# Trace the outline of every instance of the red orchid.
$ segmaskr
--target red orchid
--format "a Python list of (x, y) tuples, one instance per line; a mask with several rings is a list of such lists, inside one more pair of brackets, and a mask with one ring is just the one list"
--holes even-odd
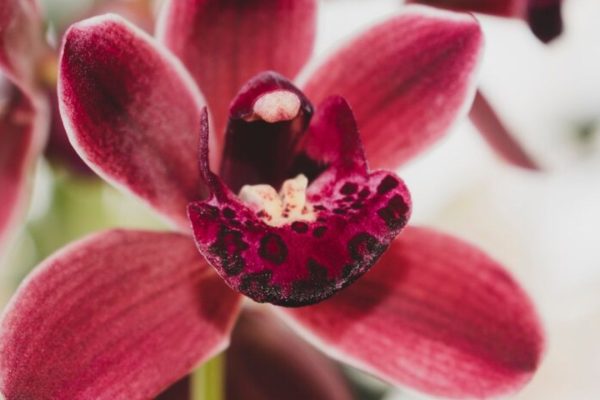
[(562, 0), (410, 0), (408, 1), (418, 3), (460, 11), (471, 11), (504, 17), (517, 18), (523, 19), (528, 23), (531, 30), (539, 40), (545, 43), (550, 42), (561, 34), (563, 27), (561, 11)]
[[(473, 91), (474, 72), (482, 45), (481, 29), (471, 16), (413, 7), (359, 35), (318, 66), (298, 87), (279, 74), (296, 76), (309, 57), (314, 35), (315, 2), (277, 0), (259, 1), (168, 1), (162, 11), (157, 42), (119, 17), (107, 15), (72, 25), (63, 42), (59, 81), (61, 111), (71, 142), (87, 163), (103, 177), (135, 194), (172, 222), (179, 232), (115, 230), (99, 233), (66, 247), (37, 268), (15, 295), (0, 324), (0, 389), (7, 398), (150, 398), (226, 346), (243, 298), (238, 292), (262, 302), (305, 307), (287, 308), (265, 305), (326, 353), (394, 383), (438, 395), (457, 397), (489, 396), (515, 390), (529, 379), (539, 363), (544, 341), (537, 317), (526, 295), (500, 265), (468, 244), (425, 228), (403, 228), (410, 213), (410, 200), (403, 182), (391, 172), (367, 170), (365, 151), (374, 167), (397, 167), (442, 135), (465, 110)], [(206, 96), (211, 123), (199, 87)], [(282, 185), (279, 195), (272, 187)]]

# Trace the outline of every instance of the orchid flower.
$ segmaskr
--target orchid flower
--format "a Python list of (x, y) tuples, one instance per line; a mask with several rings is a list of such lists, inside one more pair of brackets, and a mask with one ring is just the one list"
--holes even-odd
[(96, 17), (73, 25), (64, 37), (59, 72), (60, 111), (72, 144), (88, 165), (106, 179), (138, 196), (173, 224), (175, 232), (112, 230), (98, 233), (65, 247), (40, 265), (15, 294), (0, 323), (0, 389), (7, 399), (150, 398), (226, 347), (245, 296), (264, 304), (259, 306), (279, 317), (326, 354), (391, 382), (435, 395), (455, 397), (486, 397), (514, 391), (527, 382), (539, 364), (544, 341), (537, 315), (527, 295), (499, 264), (469, 244), (426, 228), (405, 227), (412, 206), (407, 188), (395, 173), (371, 168), (396, 168), (440, 137), (466, 111), (474, 91), (475, 70), (482, 46), (482, 32), (474, 17), (414, 6), (354, 37), (294, 84), (283, 76), (296, 76), (309, 59), (314, 35), (315, 2), (310, 0), (228, 1), (167, 1), (160, 15), (157, 41), (116, 15)]

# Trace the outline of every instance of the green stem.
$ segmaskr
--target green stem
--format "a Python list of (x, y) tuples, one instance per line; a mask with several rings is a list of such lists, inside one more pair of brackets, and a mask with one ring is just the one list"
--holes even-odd
[(191, 387), (192, 395), (192, 400), (225, 400), (225, 393), (224, 389), (225, 377), (225, 356), (223, 352), (208, 361), (192, 373)]

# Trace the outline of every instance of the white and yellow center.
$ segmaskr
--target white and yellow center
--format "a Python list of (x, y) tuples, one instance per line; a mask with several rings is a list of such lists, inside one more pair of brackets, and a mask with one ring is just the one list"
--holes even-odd
[(303, 221), (310, 222), (316, 220), (316, 213), (306, 198), (306, 191), (308, 184), (308, 179), (301, 174), (292, 179), (287, 180), (283, 183), (279, 193), (271, 186), (266, 184), (252, 185), (246, 185), (242, 187), (238, 197), (256, 211), (258, 216), (268, 225), (277, 227), (297, 221)]

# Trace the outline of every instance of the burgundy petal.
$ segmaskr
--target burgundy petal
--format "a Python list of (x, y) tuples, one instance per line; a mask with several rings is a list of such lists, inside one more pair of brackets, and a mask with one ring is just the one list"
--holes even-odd
[(186, 203), (205, 197), (205, 192), (196, 165), (200, 116), (203, 101), (191, 78), (178, 61), (143, 32), (114, 14), (89, 19), (72, 26), (65, 36), (59, 71), (59, 100), (64, 124), (72, 144), (92, 169), (108, 179), (127, 188), (187, 230), (185, 211)]
[(206, 96), (214, 125), (217, 142), (221, 144), (227, 119), (228, 105), (243, 84), (253, 76), (264, 70), (275, 70), (286, 76), (294, 77), (309, 57), (313, 47), (316, 15), (316, 0), (169, 0), (162, 10), (156, 34), (185, 64)]
[(158, 394), (171, 383), (182, 377), (196, 365), (224, 348), (238, 308), (239, 298), (224, 285), (198, 254), (189, 238), (179, 234), (121, 230), (100, 233), (67, 247), (40, 265), (15, 295), (0, 324), (0, 389), (7, 399), (146, 399)]
[(482, 34), (478, 23), (472, 16), (457, 14), (421, 7), (406, 7), (407, 11), (370, 29), (340, 49), (313, 73), (304, 87), (305, 94), (315, 103), (330, 95), (341, 95), (351, 104), (358, 123), (368, 159), (373, 167), (397, 167), (440, 137), (451, 127), (455, 120), (466, 112), (474, 91), (473, 80), (482, 45)]
[[(231, 189), (236, 192), (245, 184), (255, 184), (264, 183), (279, 187), (285, 178), (297, 145), (307, 127), (313, 112), (313, 107), (303, 93), (282, 76), (274, 72), (264, 72), (253, 78), (245, 84), (231, 104), (230, 111), (220, 172), (220, 176)], [(295, 102), (292, 106), (292, 115), (283, 107), (286, 97), (277, 104), (266, 104), (267, 110), (259, 109), (261, 99), (265, 99), (269, 96), (290, 96)], [(262, 119), (267, 117), (269, 121)]]
[(519, 167), (534, 170), (540, 170), (541, 168), (531, 157), (507, 129), (483, 94), (478, 90), (469, 114), (470, 118), (483, 137), (496, 152), (504, 159), (510, 163)]
[(407, 228), (393, 243), (390, 249), (373, 269), (354, 285), (329, 300), (315, 306), (284, 311), (286, 315), (330, 354), (397, 384), (406, 385), (431, 394), (447, 397), (486, 398), (515, 390), (528, 381), (539, 364), (543, 345), (543, 337), (536, 313), (525, 293), (500, 265), (475, 248), (456, 239), (427, 229)]
[(0, 258), (13, 229), (17, 224), (27, 208), (32, 170), (44, 144), (46, 136), (48, 123), (48, 108), (44, 98), (40, 96), (28, 96), (10, 81), (0, 74)]
[[(339, 151), (344, 153), (330, 159), (331, 164), (307, 189), (307, 199), (314, 209), (316, 219), (284, 223), (276, 226), (264, 222), (273, 218), (263, 210), (250, 207), (233, 194), (221, 180), (209, 170), (206, 144), (201, 152), (201, 168), (212, 193), (210, 200), (191, 203), (188, 210), (198, 248), (231, 287), (257, 301), (287, 306), (307, 305), (323, 300), (354, 281), (371, 267), (406, 223), (410, 213), (410, 199), (407, 188), (401, 180), (393, 174), (385, 171), (367, 172), (362, 149), (353, 147), (352, 143), (360, 145), (352, 113), (343, 99), (334, 98), (325, 102), (319, 109), (311, 129), (327, 129), (330, 135), (341, 135)], [(205, 115), (201, 143), (208, 143), (208, 123)], [(293, 211), (285, 208), (283, 215)]]
[(562, 0), (528, 0), (526, 19), (532, 31), (538, 39), (545, 43), (547, 43), (559, 36), (562, 32), (563, 26), (561, 10)]
[(226, 400), (257, 400), (274, 399), (297, 400), (349, 400), (353, 398), (342, 374), (335, 364), (318, 351), (299, 338), (282, 323), (265, 312), (253, 310), (243, 312), (231, 336), (231, 344), (226, 354)]
[(44, 152), (48, 160), (68, 167), (71, 172), (75, 172), (83, 176), (87, 175), (91, 176), (95, 175), (71, 145), (67, 136), (60, 114), (58, 100), (55, 89), (49, 89), (48, 93), (50, 100), (50, 112), (51, 112), (49, 137)]

